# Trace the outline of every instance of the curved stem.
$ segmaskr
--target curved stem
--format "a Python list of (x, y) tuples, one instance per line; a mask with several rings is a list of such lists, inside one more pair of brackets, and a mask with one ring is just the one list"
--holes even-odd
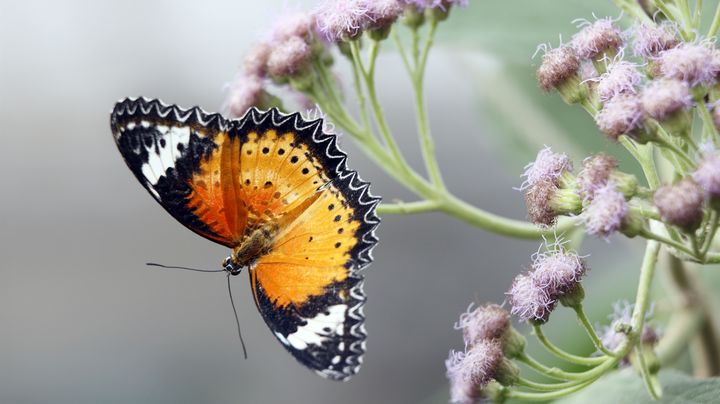
[(580, 380), (576, 381), (572, 381), (557, 383), (542, 383), (536, 382), (520, 377), (517, 383), (517, 385), (540, 391), (546, 391), (546, 392), (559, 390), (574, 386), (575, 386), (584, 382)]
[(566, 372), (557, 368), (551, 368), (546, 366), (522, 352), (517, 358), (520, 361), (541, 374), (559, 380), (585, 380), (586, 378), (583, 373), (578, 373)]
[(530, 392), (508, 390), (507, 397), (519, 400), (530, 401), (546, 401), (556, 399), (580, 390), (591, 384), (595, 380), (591, 380), (575, 386), (551, 392), (538, 393)]
[(585, 329), (588, 335), (597, 349), (607, 355), (613, 357), (615, 356), (615, 353), (607, 349), (604, 345), (591, 324), (584, 311), (582, 304), (579, 304), (573, 307), (576, 313), (578, 319)]
[(607, 357), (603, 356), (599, 357), (584, 357), (572, 354), (569, 353), (557, 347), (548, 340), (544, 334), (540, 325), (533, 325), (534, 334), (544, 347), (550, 352), (559, 358), (572, 363), (587, 366), (592, 366), (600, 364), (607, 360)]
[(720, 28), (720, 3), (716, 8), (712, 23), (707, 35), (708, 38), (714, 37), (717, 33)]
[(438, 202), (424, 200), (426, 201), (419, 201), (406, 203), (404, 202), (398, 202), (390, 204), (388, 203), (381, 203), (376, 209), (377, 213), (381, 215), (388, 214), (415, 214), (429, 212), (438, 210), (439, 206)]
[(699, 260), (700, 259), (693, 250), (682, 243), (647, 230), (644, 230), (639, 233), (639, 235), (647, 239), (656, 241), (671, 247), (688, 255), (689, 256)]
[(654, 400), (660, 399), (662, 395), (662, 387), (659, 383), (657, 376), (650, 373), (645, 356), (641, 347), (637, 347), (635, 350), (635, 357), (639, 366), (641, 375), (648, 391), (648, 392)]

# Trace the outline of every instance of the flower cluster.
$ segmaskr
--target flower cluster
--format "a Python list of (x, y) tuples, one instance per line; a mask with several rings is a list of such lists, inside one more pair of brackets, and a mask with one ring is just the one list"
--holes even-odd
[[(623, 342), (627, 340), (627, 330), (631, 322), (631, 318), (634, 307), (634, 305), (623, 300), (613, 304), (613, 312), (608, 317), (610, 324), (600, 328), (600, 337), (602, 342), (605, 347), (611, 350), (617, 349)], [(656, 344), (659, 338), (659, 330), (647, 323), (653, 314), (651, 309), (646, 314), (642, 334), (640, 338), (641, 342), (646, 345), (652, 346)], [(630, 363), (629, 358), (627, 357), (623, 359), (622, 364), (626, 365)]]
[(545, 323), (558, 302), (568, 306), (576, 305), (584, 296), (580, 281), (587, 271), (585, 260), (574, 252), (566, 251), (560, 243), (547, 246), (547, 251), (534, 254), (530, 272), (517, 275), (507, 294), (511, 305), (511, 313), (516, 316), (522, 321), (530, 321), (534, 323)]
[(459, 320), (455, 325), (455, 329), (462, 330), (465, 347), (464, 351), (451, 351), (449, 357), (446, 361), (447, 376), (451, 384), (451, 402), (458, 403), (473, 403), (485, 398), (491, 398), (497, 401), (502, 392), (496, 384), (505, 385), (511, 385), (515, 383), (519, 370), (510, 360), (523, 352), (526, 340), (512, 327), (509, 313), (499, 305), (490, 304), (474, 308), (472, 303), (467, 311), (461, 315)]

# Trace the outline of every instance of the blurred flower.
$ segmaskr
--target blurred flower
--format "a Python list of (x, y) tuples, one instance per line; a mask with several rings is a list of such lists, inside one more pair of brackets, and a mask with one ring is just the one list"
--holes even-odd
[(515, 278), (510, 290), (507, 293), (511, 306), (511, 313), (516, 316), (522, 321), (530, 321), (540, 323), (546, 322), (549, 318), (550, 314), (556, 305), (556, 301), (550, 298), (544, 289), (537, 285), (529, 274), (519, 274)]
[(314, 33), (316, 25), (315, 15), (307, 12), (297, 12), (283, 15), (276, 19), (270, 32), (270, 42), (275, 43), (280, 43), (285, 41), (292, 37), (299, 37), (309, 42)]
[(577, 179), (578, 189), (585, 200), (592, 200), (597, 189), (603, 186), (608, 182), (610, 175), (618, 166), (617, 160), (613, 157), (602, 153), (586, 158), (583, 162), (583, 169), (578, 173)]
[(558, 213), (553, 206), (552, 201), (559, 189), (552, 181), (541, 181), (527, 190), (524, 196), (529, 219), (532, 223), (540, 225), (549, 226), (554, 225)]
[(463, 7), (468, 6), (469, 0), (401, 0), (402, 3), (409, 5), (413, 5), (418, 8), (421, 9), (440, 8), (444, 10), (451, 6), (459, 6)]
[(648, 24), (644, 23), (636, 26), (633, 31), (634, 40), (633, 45), (633, 51), (635, 55), (648, 59), (655, 57), (661, 52), (677, 46), (680, 42), (677, 36), (677, 27), (672, 23), (666, 21), (659, 24)]
[(300, 71), (306, 66), (310, 59), (312, 54), (310, 46), (302, 39), (296, 36), (293, 36), (274, 46), (269, 56), (267, 63), (267, 71), (273, 77), (281, 77), (294, 75)]
[(594, 22), (584, 21), (580, 24), (581, 30), (573, 36), (571, 44), (578, 56), (582, 59), (590, 59), (595, 60), (604, 53), (611, 54), (615, 54), (621, 47), (623, 43), (621, 32), (615, 27), (612, 18), (599, 19)]
[(704, 193), (702, 188), (690, 178), (686, 178), (674, 184), (661, 187), (654, 192), (654, 202), (662, 218), (669, 223), (682, 228), (688, 231), (694, 231), (699, 226), (703, 216)]
[(547, 146), (538, 152), (535, 160), (525, 166), (525, 170), (522, 176), (526, 178), (520, 188), (521, 191), (542, 181), (548, 181), (557, 185), (561, 176), (572, 171), (572, 162), (566, 154), (559, 153), (555, 153)]
[(669, 118), (676, 113), (690, 108), (693, 102), (688, 85), (683, 81), (671, 79), (659, 79), (651, 82), (642, 92), (642, 104), (645, 111), (648, 115), (657, 120), (662, 122)]
[(687, 82), (690, 87), (694, 87), (698, 85), (711, 85), (715, 82), (716, 76), (720, 70), (720, 66), (714, 62), (714, 54), (711, 43), (706, 42), (690, 44), (685, 43), (673, 48), (663, 51), (657, 56), (660, 72), (664, 77), (680, 80)]
[(260, 105), (264, 92), (264, 86), (262, 78), (254, 75), (238, 75), (228, 87), (228, 93), (223, 107), (222, 108), (225, 114), (232, 118), (242, 117), (250, 107)]
[(387, 27), (394, 23), (403, 11), (402, 3), (398, 0), (366, 0), (367, 4), (367, 12), (368, 20), (366, 24), (366, 29), (382, 29)]
[(598, 78), (597, 91), (599, 97), (601, 101), (606, 101), (620, 94), (627, 93), (635, 94), (637, 85), (642, 81), (642, 76), (634, 63), (628, 62), (623, 60), (619, 60), (610, 64), (607, 68), (607, 72)]
[(628, 213), (628, 206), (623, 194), (616, 189), (613, 182), (608, 182), (594, 190), (593, 200), (585, 207), (580, 215), (581, 220), (585, 226), (589, 234), (603, 238), (607, 238), (613, 233), (620, 230)]
[[(610, 325), (602, 327), (599, 331), (599, 336), (604, 347), (612, 351), (616, 350), (627, 338), (626, 334), (617, 328), (631, 325), (632, 315), (635, 305), (623, 300), (613, 304), (613, 313), (609, 315)], [(647, 323), (652, 316), (652, 307), (645, 313), (645, 323), (641, 339), (645, 343), (654, 343), (657, 341), (658, 331), (653, 327)], [(629, 362), (626, 357), (623, 361), (623, 365), (628, 365)]]
[(713, 149), (711, 149), (704, 153), (702, 160), (698, 163), (698, 167), (692, 175), (692, 177), (697, 184), (701, 187), (713, 198), (720, 198), (720, 153)]
[(633, 136), (633, 132), (641, 127), (643, 119), (643, 111), (640, 99), (634, 95), (621, 94), (611, 99), (605, 103), (602, 109), (595, 118), (597, 124), (600, 130), (604, 133), (611, 139), (616, 141), (620, 135), (626, 134)]

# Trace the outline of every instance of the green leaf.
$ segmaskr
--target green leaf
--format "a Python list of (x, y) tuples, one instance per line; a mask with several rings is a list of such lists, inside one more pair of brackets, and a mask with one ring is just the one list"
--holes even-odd
[(586, 389), (574, 395), (555, 402), (563, 404), (576, 404), (592, 402), (605, 403), (651, 404), (660, 403), (704, 403), (717, 402), (720, 397), (720, 378), (698, 379), (675, 370), (664, 370), (660, 372), (660, 381), (663, 387), (663, 398), (654, 402), (649, 395), (639, 375), (632, 369), (627, 369), (615, 372), (604, 377)]

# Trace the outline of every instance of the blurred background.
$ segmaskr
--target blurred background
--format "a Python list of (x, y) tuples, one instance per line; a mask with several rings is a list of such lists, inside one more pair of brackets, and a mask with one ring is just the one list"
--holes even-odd
[[(117, 152), (107, 122), (114, 101), (127, 96), (158, 97), (168, 102), (218, 111), (223, 99), (223, 85), (231, 80), (245, 52), (283, 10), (314, 8), (312, 1), (19, 1), (0, 0), (0, 110), (2, 188), (0, 199), (0, 403), (356, 403), (377, 402), (447, 403), (444, 361), (450, 348), (461, 348), (462, 338), (452, 325), (470, 302), (501, 302), (514, 276), (526, 268), (539, 243), (497, 237), (441, 214), (383, 217), (374, 263), (366, 272), (368, 348), (363, 369), (348, 384), (324, 380), (300, 366), (274, 339), (256, 310), (245, 275), (232, 280), (250, 358), (243, 359), (222, 274), (202, 274), (145, 267), (146, 261), (216, 269), (228, 251), (189, 232), (167, 215), (137, 183)], [(570, 154), (578, 164), (589, 151), (619, 151), (600, 136), (587, 115), (536, 89), (532, 56), (538, 43), (569, 39), (575, 30), (572, 19), (619, 14), (607, 1), (558, 0), (472, 1), (467, 9), (456, 9), (442, 27), (428, 67), (427, 96), (440, 164), (450, 189), (466, 200), (492, 212), (519, 219), (525, 218), (523, 198), (516, 190), (523, 167), (545, 143)], [(585, 284), (590, 315), (598, 323), (604, 322), (614, 300), (634, 297), (640, 244), (619, 239), (588, 241), (583, 248), (592, 269)], [(397, 139), (415, 167), (422, 167), (415, 131), (409, 81), (390, 42), (379, 59), (379, 94)], [(346, 137), (340, 144), (350, 155), (350, 163), (387, 201), (414, 199), (369, 161)], [(555, 342), (581, 354), (592, 350), (567, 312), (558, 309), (547, 332)], [(341, 59), (336, 66), (349, 89), (348, 67)], [(632, 172), (637, 168), (625, 159), (622, 168)]]

